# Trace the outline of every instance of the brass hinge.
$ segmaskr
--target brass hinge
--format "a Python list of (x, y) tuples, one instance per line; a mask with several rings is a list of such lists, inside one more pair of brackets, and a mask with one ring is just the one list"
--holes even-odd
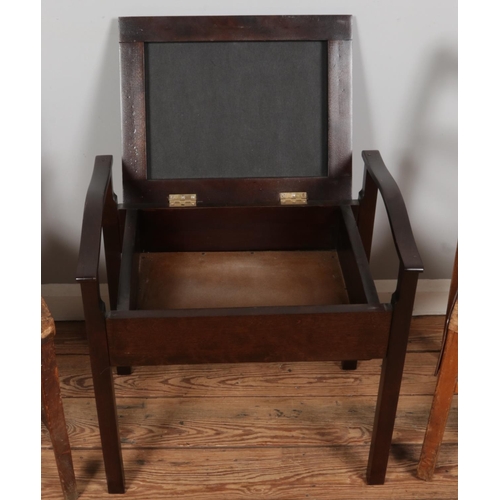
[(280, 201), (281, 205), (298, 205), (307, 204), (307, 192), (284, 192), (280, 194)]
[(197, 194), (169, 194), (169, 207), (189, 207), (197, 205)]

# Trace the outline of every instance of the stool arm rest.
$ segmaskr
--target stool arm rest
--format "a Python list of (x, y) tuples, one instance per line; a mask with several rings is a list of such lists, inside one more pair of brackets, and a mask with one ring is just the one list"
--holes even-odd
[(399, 188), (383, 161), (379, 151), (373, 150), (371, 151), (363, 151), (362, 154), (365, 164), (365, 188), (367, 181), (367, 175), (371, 177), (382, 197), (385, 205), (390, 225), (395, 246), (402, 268), (406, 271), (422, 272), (424, 268), (414, 238), (405, 204)]
[(98, 274), (100, 255), (102, 229), (106, 206), (109, 199), (113, 199), (112, 184), (111, 180), (112, 172), (112, 156), (96, 156), (93, 173), (86, 197), (83, 218), (80, 247), (76, 275), (76, 280), (81, 283), (90, 281), (95, 283), (98, 287)]

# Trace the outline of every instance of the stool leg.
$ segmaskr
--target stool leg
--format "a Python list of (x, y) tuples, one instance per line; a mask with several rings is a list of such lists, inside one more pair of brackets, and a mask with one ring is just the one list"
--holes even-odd
[(132, 367), (128, 366), (118, 366), (117, 368), (116, 366), (116, 371), (117, 375), (131, 375), (132, 373)]
[(342, 361), (341, 364), (343, 370), (356, 370), (357, 368), (357, 360), (345, 360), (347, 361)]
[(447, 333), (443, 356), (437, 382), (423, 445), (421, 455), (417, 469), (417, 477), (424, 480), (428, 480), (432, 479), (437, 461), (439, 450), (445, 430), (448, 416), (456, 386), (458, 371), (458, 333), (451, 329)]
[(112, 368), (110, 365), (108, 347), (106, 325), (104, 315), (104, 304), (100, 299), (98, 285), (94, 282), (83, 281), (81, 285), (86, 327), (97, 411), (104, 463), (109, 493), (125, 493), (125, 487), (123, 465), (118, 425)]
[(42, 408), (43, 418), (44, 422), (48, 429), (52, 443), (57, 467), (64, 498), (66, 500), (76, 500), (78, 497), (69, 440), (67, 432), (60, 390), (53, 339), (52, 335), (42, 343), (41, 351), (42, 355), (41, 378)]
[(109, 493), (125, 493), (123, 464), (117, 418), (116, 406), (112, 370), (110, 366), (104, 367), (91, 358), (92, 371), (96, 404), (103, 455)]
[(369, 456), (367, 472), (367, 483), (374, 485), (384, 485), (391, 444), (404, 366), (414, 300), (419, 273), (400, 269), (398, 287), (393, 297), (393, 311), (390, 329), (387, 354), (383, 361), (376, 410), (374, 426)]

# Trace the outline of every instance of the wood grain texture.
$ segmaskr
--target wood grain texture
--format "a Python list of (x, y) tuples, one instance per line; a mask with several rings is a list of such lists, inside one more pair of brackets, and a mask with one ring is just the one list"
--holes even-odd
[[(77, 491), (70, 444), (66, 424), (64, 411), (59, 382), (54, 343), (54, 322), (45, 303), (42, 298), (42, 334), (41, 357), (41, 385), (42, 419), (44, 423), (47, 437), (52, 446), (59, 476), (61, 489), (65, 500), (77, 500)], [(44, 321), (51, 323), (50, 334), (44, 337)]]
[[(441, 344), (444, 321), (444, 316), (420, 316), (413, 318), (410, 333), (408, 345), (408, 352), (437, 352), (441, 349)], [(55, 338), (56, 351), (58, 355), (81, 355), (88, 354), (88, 348), (84, 323), (81, 321), (60, 321), (57, 325), (58, 334)]]
[(115, 366), (162, 364), (313, 361), (382, 358), (386, 353), (389, 324), (391, 317), (390, 311), (385, 309), (358, 305), (334, 305), (330, 306), (305, 306), (217, 309), (205, 309), (149, 311), (110, 312), (107, 321), (107, 329), (111, 363)]
[(348, 179), (348, 188), (351, 192), (352, 162), (352, 97), (351, 93), (352, 69), (351, 40), (329, 40), (328, 45), (328, 165), (329, 177)]
[[(364, 446), (329, 447), (308, 449), (300, 447), (238, 450), (229, 449), (135, 450), (124, 450), (125, 466), (129, 475), (129, 486), (124, 498), (138, 500), (153, 500), (169, 498), (188, 498), (193, 500), (248, 499), (256, 500), (269, 498), (293, 500), (305, 499), (332, 500), (357, 500), (361, 499), (378, 500), (440, 500), (457, 498), (457, 444), (443, 445), (442, 456), (443, 463), (438, 469), (434, 481), (427, 483), (414, 478), (415, 462), (418, 458), (419, 447), (415, 445), (395, 446), (385, 486), (367, 487), (364, 478), (368, 448)], [(76, 473), (81, 479), (79, 483), (81, 494), (80, 500), (102, 499), (107, 497), (99, 450), (82, 450), (75, 454)], [(55, 500), (60, 498), (55, 488), (56, 474), (50, 458), (50, 450), (42, 450), (42, 500)]]
[[(120, 398), (117, 407), (122, 448), (231, 448), (300, 446), (309, 447), (347, 445), (356, 446), (369, 444), (371, 440), (375, 402), (373, 396), (332, 395), (328, 397), (250, 397), (242, 398), (230, 396), (223, 398)], [(402, 396), (396, 418), (393, 445), (408, 443), (421, 445), (425, 431), (433, 396)], [(92, 399), (76, 398), (66, 411), (69, 424), (69, 433), (73, 449), (84, 448), (100, 448), (100, 438), (95, 405)], [(447, 427), (443, 432), (443, 441), (457, 443), (457, 410), (454, 404)], [(50, 446), (46, 438), (41, 446)]]
[(351, 38), (351, 16), (346, 15), (336, 16), (209, 16), (145, 17), (119, 17), (120, 35), (120, 42), (175, 42), (213, 41), (312, 40), (338, 40)]
[[(117, 397), (160, 398), (174, 397), (241, 397), (307, 397), (311, 396), (328, 398), (333, 394), (345, 396), (376, 396), (380, 377), (381, 360), (360, 361), (357, 371), (346, 373), (340, 369), (340, 362), (321, 362), (195, 365), (147, 366), (135, 367), (132, 376), (115, 377), (115, 391)], [(437, 352), (410, 353), (406, 360), (401, 390), (401, 395), (432, 395), (436, 384), (434, 370), (438, 356)], [(59, 366), (61, 389), (65, 398), (93, 397), (92, 381), (88, 356), (82, 355), (60, 355)]]
[[(144, 60), (144, 43), (121, 43), (120, 47), (121, 69), (121, 94), (122, 116), (122, 159), (124, 200), (134, 196), (135, 190), (134, 181), (147, 178), (146, 118), (146, 110)], [(144, 201), (139, 197), (138, 201)]]
[[(452, 274), (445, 318), (446, 318), (443, 332), (442, 343), (440, 358), (436, 367), (436, 376), (439, 372), (449, 331), (453, 331), (458, 333), (458, 243), (457, 245)], [(454, 391), (457, 392), (458, 388)], [(454, 309), (456, 305), (456, 311)]]
[(449, 312), (450, 319), (445, 332), (445, 340), (436, 387), (431, 408), (417, 473), (418, 477), (425, 480), (430, 480), (433, 476), (445, 430), (458, 380), (458, 297)]
[(441, 347), (442, 334), (443, 330), (444, 320), (444, 316), (421, 316), (412, 319), (410, 334), (407, 348), (408, 352), (418, 352), (439, 351)]
[(55, 325), (54, 320), (43, 297), (41, 299), (41, 338), (42, 340), (46, 339), (51, 336), (54, 336), (55, 332)]
[[(433, 481), (425, 482), (416, 479), (416, 470), (435, 381), (433, 374), (439, 351), (444, 321), (442, 317), (414, 317), (395, 429), (395, 441), (391, 449), (386, 485), (366, 486), (365, 478), (369, 434), (372, 424), (374, 399), (380, 374), (380, 360), (361, 361), (356, 372), (342, 372), (339, 362), (248, 364), (188, 366), (137, 367), (131, 376), (115, 377), (116, 392), (127, 484), (126, 498), (145, 500), (172, 498), (214, 499), (229, 498), (331, 499), (333, 490), (336, 498), (348, 500), (371, 499), (456, 499), (458, 479), (457, 460), (457, 398), (454, 399)], [(108, 498), (97, 428), (90, 368), (82, 322), (58, 322), (56, 340), (61, 386), (73, 450), (75, 471), (82, 500)], [(47, 434), (42, 430), (42, 500), (61, 499), (61, 490)], [(241, 441), (224, 446), (220, 446), (221, 438), (226, 443), (237, 436)]]
[(152, 310), (173, 309), (192, 309), (271, 306), (315, 305), (340, 304), (349, 303), (336, 251), (246, 252), (179, 252), (145, 253), (139, 257), (138, 309)]

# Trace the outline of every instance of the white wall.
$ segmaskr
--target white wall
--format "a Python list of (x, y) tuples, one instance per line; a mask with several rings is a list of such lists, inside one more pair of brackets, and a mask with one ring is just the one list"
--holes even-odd
[[(93, 0), (43, 0), (42, 9), (42, 283), (70, 283), (74, 280), (84, 200), (93, 165), (93, 157), (98, 154), (113, 154), (115, 159), (113, 172), (116, 191), (121, 201), (119, 64), (117, 17), (138, 15), (243, 15), (288, 14), (354, 14), (353, 58), (354, 100), (354, 198), (361, 187), (362, 174), (361, 149), (379, 149), (403, 193), (426, 269), (423, 278), (450, 278), (457, 236), (457, 0), (389, 0), (269, 1), (255, 0), (251, 2), (186, 0), (165, 2), (158, 0), (110, 0), (105, 2)], [(372, 261), (373, 276), (378, 279), (395, 278), (397, 266), (387, 222), (379, 205)]]

